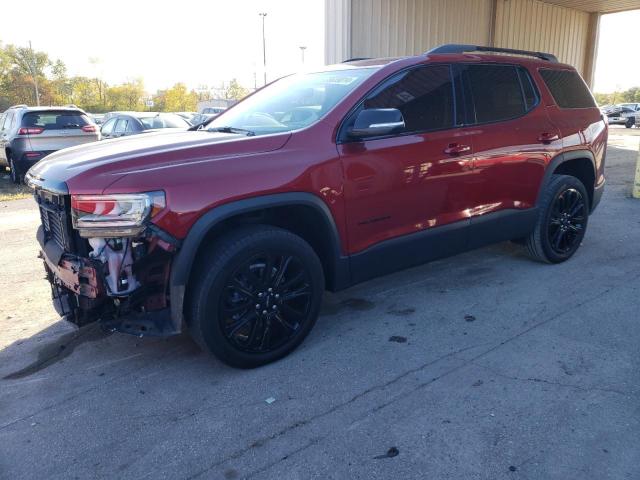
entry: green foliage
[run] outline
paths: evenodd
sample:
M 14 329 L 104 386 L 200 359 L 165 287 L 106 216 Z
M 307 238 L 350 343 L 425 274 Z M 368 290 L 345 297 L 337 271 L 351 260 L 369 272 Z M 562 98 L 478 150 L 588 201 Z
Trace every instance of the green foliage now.
M 113 111 L 118 110 L 140 111 L 145 109 L 144 100 L 145 93 L 142 79 L 136 79 L 136 80 L 112 87 L 106 88 L 106 100 L 107 110 Z
M 154 111 L 195 111 L 197 106 L 198 96 L 195 91 L 188 91 L 186 85 L 182 83 L 177 83 L 170 89 L 158 92 L 154 97 Z
M 240 84 L 237 79 L 233 78 L 222 94 L 223 98 L 229 100 L 240 100 L 249 94 L 249 90 L 242 86 Z
M 153 111 L 195 111 L 197 102 L 203 99 L 203 94 L 188 90 L 185 84 L 179 82 L 169 89 L 156 92 L 153 96 L 146 95 L 142 79 L 131 80 L 119 85 L 108 86 L 102 79 L 79 76 L 69 76 L 65 63 L 61 59 L 52 60 L 47 53 L 0 42 L 0 112 L 13 105 L 19 104 L 36 105 L 35 82 L 37 81 L 41 105 L 62 105 L 73 104 L 89 112 L 97 113 L 120 110 L 148 111 L 144 101 L 149 98 L 154 100 Z M 224 99 L 240 99 L 250 93 L 234 78 L 222 93 Z M 99 59 L 89 58 L 90 63 L 97 63 Z
M 623 103 L 640 103 L 640 87 L 632 87 L 624 91 L 617 91 L 610 93 L 595 93 L 594 96 L 599 106 L 605 105 L 609 105 Z

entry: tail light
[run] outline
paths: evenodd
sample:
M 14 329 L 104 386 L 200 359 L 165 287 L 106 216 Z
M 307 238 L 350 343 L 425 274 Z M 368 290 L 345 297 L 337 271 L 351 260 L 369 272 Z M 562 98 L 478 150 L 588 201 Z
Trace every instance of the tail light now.
M 71 195 L 72 221 L 74 228 L 78 229 L 81 236 L 86 237 L 116 237 L 137 236 L 144 228 L 145 222 L 157 214 L 166 206 L 164 192 L 158 192 L 131 194 L 91 195 Z
M 97 130 L 97 129 L 96 125 L 86 125 L 81 128 L 83 132 L 96 132 Z
M 21 127 L 18 132 L 18 135 L 32 135 L 41 134 L 44 130 L 44 128 L 36 127 Z

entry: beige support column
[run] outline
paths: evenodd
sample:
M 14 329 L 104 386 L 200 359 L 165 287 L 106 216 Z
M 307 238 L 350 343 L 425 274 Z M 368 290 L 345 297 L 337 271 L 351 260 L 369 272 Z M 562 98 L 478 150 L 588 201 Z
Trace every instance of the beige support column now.
M 496 26 L 498 6 L 497 4 L 498 0 L 492 0 L 491 5 L 491 16 L 490 23 L 489 38 L 489 42 L 488 46 L 492 47 L 496 46 L 495 42 L 496 36 Z
M 599 30 L 601 14 L 599 13 L 590 13 L 588 33 L 585 49 L 585 59 L 583 69 L 583 77 L 588 86 L 593 89 L 594 78 L 598 47 L 599 35 Z
M 325 0 L 325 64 L 331 64 L 338 63 L 351 58 L 351 0 Z
M 639 144 L 639 148 L 637 160 L 636 167 L 634 183 L 632 193 L 633 197 L 637 199 L 640 199 L 640 146 Z

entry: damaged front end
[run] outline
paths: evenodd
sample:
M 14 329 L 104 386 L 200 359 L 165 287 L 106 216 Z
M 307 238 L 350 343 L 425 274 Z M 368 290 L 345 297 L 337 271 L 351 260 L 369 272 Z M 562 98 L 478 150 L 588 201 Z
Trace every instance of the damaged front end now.
M 69 321 L 79 326 L 98 321 L 107 329 L 138 335 L 167 336 L 181 332 L 181 325 L 172 320 L 169 302 L 169 278 L 173 256 L 180 246 L 180 242 L 151 222 L 165 207 L 164 192 L 114 195 L 70 195 L 65 192 L 49 190 L 31 182 L 40 211 L 42 223 L 38 230 L 37 236 L 48 279 L 52 287 L 53 303 L 58 313 Z

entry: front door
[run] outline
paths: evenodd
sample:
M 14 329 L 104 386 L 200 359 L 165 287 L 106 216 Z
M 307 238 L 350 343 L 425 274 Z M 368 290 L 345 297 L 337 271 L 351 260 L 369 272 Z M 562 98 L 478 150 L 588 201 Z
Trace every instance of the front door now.
M 367 277 L 464 249 L 470 206 L 467 190 L 472 174 L 473 147 L 472 142 L 473 131 L 466 128 L 456 128 L 455 96 L 450 66 L 442 64 L 416 67 L 394 75 L 368 95 L 359 107 L 346 121 L 340 133 L 338 148 L 344 169 L 346 217 L 350 251 L 376 271 L 360 275 L 355 265 L 355 280 L 359 281 Z M 348 132 L 361 110 L 397 108 L 402 114 L 405 126 L 390 134 L 355 139 L 349 137 Z M 442 244 L 425 241 L 431 232 L 444 232 L 449 232 Z M 379 252 L 381 261 L 393 262 L 387 269 L 371 256 L 357 253 Z

